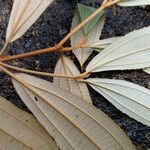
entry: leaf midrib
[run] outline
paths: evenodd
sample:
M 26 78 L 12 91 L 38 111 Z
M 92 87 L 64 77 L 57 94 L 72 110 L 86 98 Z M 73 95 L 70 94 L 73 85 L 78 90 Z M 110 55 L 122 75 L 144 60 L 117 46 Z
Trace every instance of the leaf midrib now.
M 17 120 L 21 122 L 21 124 L 27 126 L 30 130 L 31 128 L 31 132 L 32 131 L 37 135 L 40 137 L 42 137 L 43 140 L 44 138 L 45 142 L 46 140 L 48 144 L 47 138 L 43 137 L 45 136 L 40 136 L 42 135 L 38 133 L 36 129 L 35 131 L 34 128 L 33 128 L 24 122 L 22 121 L 24 120 L 22 120 L 18 117 L 14 115 L 8 111 L 5 110 L 0 107 L 0 109 L 4 112 L 5 112 L 11 116 L 12 116 L 17 119 Z
M 118 57 L 114 59 L 114 58 L 105 63 L 100 64 L 99 66 L 95 67 L 94 66 L 96 64 L 101 60 L 105 58 L 105 57 L 109 55 L 113 52 L 117 50 L 119 50 L 117 49 L 126 44 L 127 44 L 127 43 L 142 37 L 145 36 L 149 36 L 150 34 L 147 34 L 146 32 L 146 34 L 139 36 L 135 38 L 134 37 L 131 39 L 126 41 L 120 45 L 119 45 L 110 51 L 105 54 L 104 53 L 104 57 L 102 54 L 103 57 L 99 59 L 96 60 L 98 61 L 94 61 L 96 62 L 91 65 L 93 66 L 92 69 L 90 69 L 90 72 L 93 72 L 91 71 L 98 69 L 96 68 L 100 68 L 98 67 L 108 63 L 123 57 L 136 53 L 143 50 L 144 49 L 141 49 L 135 52 L 135 51 L 130 53 L 129 51 L 129 53 Z M 105 52 L 105 49 L 104 50 Z
M 90 116 L 84 111 L 79 108 L 72 103 L 69 103 L 69 104 L 73 105 L 75 108 L 79 109 L 79 110 L 87 115 L 99 125 L 103 128 L 105 129 L 103 130 L 105 130 L 115 139 L 116 139 L 116 140 L 123 149 L 125 148 L 123 147 L 122 146 L 118 140 L 119 139 L 117 139 L 106 129 L 103 125 L 99 124 L 100 123 L 96 121 L 98 120 L 96 120 Z M 45 91 L 50 93 L 56 96 L 57 97 L 61 98 L 62 99 L 66 102 L 68 103 L 69 102 L 66 100 L 68 99 L 65 99 L 59 95 L 57 94 L 44 89 L 44 90 Z M 32 86 L 38 89 L 43 90 L 43 89 L 39 88 L 41 87 L 37 87 L 33 85 Z M 51 104 L 50 103 L 50 105 L 51 105 Z M 117 127 L 117 126 L 116 125 L 116 127 Z M 118 126 L 118 128 L 119 128 L 119 127 Z M 81 129 L 81 131 L 82 131 L 82 130 Z M 121 131 L 121 130 L 120 129 L 120 131 Z M 83 131 L 83 133 L 84 133 L 84 132 Z M 123 133 L 123 132 L 122 131 L 122 133 Z M 99 146 L 98 145 L 98 147 L 99 147 Z

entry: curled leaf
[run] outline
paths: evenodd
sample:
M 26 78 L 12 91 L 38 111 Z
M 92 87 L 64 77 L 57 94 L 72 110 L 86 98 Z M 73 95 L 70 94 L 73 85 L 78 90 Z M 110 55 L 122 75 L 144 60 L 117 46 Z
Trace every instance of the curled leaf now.
M 62 78 L 55 77 L 53 83 L 57 86 L 66 90 L 82 98 L 88 102 L 92 103 L 91 97 L 86 84 L 78 81 L 74 79 Z M 59 59 L 57 63 L 55 68 L 55 72 L 53 73 L 58 74 L 72 76 L 76 76 L 80 75 L 80 73 L 78 69 L 72 61 L 72 60 L 63 55 L 59 58 Z
M 91 87 L 97 91 L 101 94 L 109 101 L 120 110 L 124 113 L 125 113 L 131 117 L 142 123 L 147 125 L 150 126 L 150 90 L 147 89 L 138 85 L 125 81 L 120 80 L 104 79 L 87 79 L 87 81 Z
M 123 150 L 121 149 L 128 150 L 135 150 L 135 148 L 121 129 L 108 117 L 102 112 L 98 110 L 93 106 L 89 103 L 85 102 L 84 100 L 65 90 L 58 88 L 51 83 L 35 77 L 23 74 L 17 75 L 20 80 L 16 79 L 20 82 L 13 80 L 13 83 L 15 87 L 22 99 L 44 127 L 45 127 L 57 142 L 61 149 L 67 150 L 65 149 L 69 147 L 69 149 L 90 150 L 100 149 L 107 150 L 114 150 L 118 149 Z M 51 123 L 55 128 L 55 129 L 50 126 Z M 63 142 L 65 138 L 67 143 Z M 60 134 L 56 134 L 58 130 Z M 63 138 L 61 141 L 61 136 Z
M 5 99 L 1 97 L 0 98 L 0 149 L 5 150 L 50 150 L 54 150 L 59 149 L 56 144 L 51 138 L 45 130 L 37 121 L 33 116 L 26 112 L 21 110 L 15 106 Z

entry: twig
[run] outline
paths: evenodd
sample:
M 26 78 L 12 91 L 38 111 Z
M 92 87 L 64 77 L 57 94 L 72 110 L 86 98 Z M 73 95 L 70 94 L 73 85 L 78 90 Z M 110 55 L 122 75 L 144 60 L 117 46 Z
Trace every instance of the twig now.
M 72 79 L 80 80 L 81 79 L 86 78 L 91 74 L 89 72 L 85 72 L 77 76 L 73 76 L 63 75 L 56 74 L 45 72 L 35 71 L 22 68 L 21 68 L 14 66 L 10 65 L 0 62 L 0 66 L 1 66 L 17 71 L 27 73 L 37 75 L 51 77 L 65 78 Z
M 36 94 L 38 95 L 38 93 L 36 92 L 34 92 L 34 90 L 32 86 L 19 78 L 14 74 L 12 72 L 1 66 L 0 65 L 0 70 L 6 73 L 7 74 L 13 79 L 20 83 L 27 88 L 32 91 Z
M 94 13 L 87 18 L 80 24 L 76 27 L 61 41 L 56 45 L 58 46 L 47 48 L 48 49 L 43 49 L 35 51 L 22 54 L 18 55 L 10 56 L 7 58 L 1 59 L 0 61 L 4 61 L 17 59 L 29 57 L 42 54 L 48 53 L 54 51 L 63 51 L 62 47 L 67 40 L 78 31 L 92 19 L 96 16 L 102 11 L 108 7 L 109 7 L 115 4 L 121 0 L 104 0 L 104 1 L 101 6 L 101 7 L 97 9 Z
M 54 47 L 43 49 L 36 51 L 25 53 L 12 56 L 5 57 L 1 57 L 0 60 L 0 61 L 4 62 L 3 61 L 15 60 L 16 59 L 27 58 L 33 56 L 40 55 L 41 54 L 45 54 L 51 52 L 58 51 L 65 52 L 70 51 L 81 48 L 84 48 L 84 46 L 82 46 L 81 44 L 73 47 L 61 47 L 63 48 Z
M 72 79 L 78 78 L 78 76 L 74 76 L 60 75 L 51 73 L 43 72 L 35 71 L 21 68 L 13 66 L 0 62 L 0 65 L 7 68 L 21 72 L 27 73 L 31 74 L 44 76 L 51 77 L 65 78 Z
M 58 47 L 63 45 L 69 38 L 70 40 L 70 37 L 76 33 L 78 31 L 91 20 L 95 17 L 101 12 L 108 7 L 113 5 L 120 1 L 121 0 L 104 0 L 104 1 L 101 6 L 101 7 L 98 8 L 93 14 L 88 17 L 80 24 L 71 31 L 65 38 L 61 41 L 60 42 L 58 45 Z

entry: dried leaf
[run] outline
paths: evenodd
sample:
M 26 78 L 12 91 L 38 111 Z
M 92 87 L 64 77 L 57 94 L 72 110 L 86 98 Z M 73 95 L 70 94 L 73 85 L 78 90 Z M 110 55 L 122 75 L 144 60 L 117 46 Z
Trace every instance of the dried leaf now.
M 150 36 L 150 27 L 147 27 L 142 29 L 134 31 L 116 40 L 111 44 L 107 47 L 90 62 L 87 67 L 87 72 L 98 72 L 112 70 L 119 70 L 134 69 L 138 69 L 145 68 L 150 66 L 150 44 L 149 40 Z
M 88 102 L 92 103 L 92 102 L 89 91 L 88 90 L 87 85 L 84 83 L 78 82 L 78 81 L 74 79 L 60 78 L 56 77 L 53 82 L 56 86 L 67 90 L 68 91 L 82 98 Z M 80 75 L 80 73 L 78 69 L 72 61 L 72 60 L 63 55 L 59 58 L 59 59 L 57 63 L 55 68 L 55 72 L 53 73 L 58 74 L 72 76 L 76 76 Z
M 41 15 L 46 9 L 54 0 L 20 0 L 14 0 L 14 2 L 11 14 L 9 21 L 9 22 L 6 34 L 6 41 L 12 42 L 21 37 L 33 24 Z
M 5 150 L 52 150 L 58 150 L 58 148 L 56 145 L 56 144 L 51 138 L 45 130 L 37 121 L 33 116 L 26 112 L 21 110 L 12 104 L 8 101 L 1 97 L 0 98 L 0 149 Z
M 118 5 L 123 6 L 137 6 L 150 5 L 150 0 L 122 0 L 122 1 L 118 3 Z
M 127 150 L 135 150 L 135 148 L 121 129 L 109 118 L 102 112 L 98 110 L 93 106 L 89 103 L 86 102 L 80 98 L 60 88 L 55 87 L 52 83 L 43 80 L 35 77 L 23 74 L 18 75 L 21 81 L 24 86 L 19 82 L 12 80 L 15 87 L 22 99 L 29 108 L 34 114 L 40 122 L 50 133 L 57 142 L 62 150 L 67 147 L 66 145 L 58 134 L 55 134 L 55 130 L 49 125 L 52 124 L 58 130 L 63 137 L 70 145 L 70 149 L 87 150 L 93 150 L 97 149 L 110 150 L 122 149 Z
M 82 43 L 88 47 L 94 42 L 100 41 L 99 40 L 100 36 L 104 25 L 105 15 L 104 11 L 97 16 L 97 17 L 92 20 L 85 26 L 75 34 L 71 37 L 71 45 L 74 46 L 75 46 L 81 43 L 82 46 Z M 79 24 L 92 13 L 95 9 L 91 7 L 86 6 L 79 4 L 78 7 L 75 12 L 72 24 L 72 29 L 73 29 Z M 84 64 L 87 59 L 91 54 L 93 50 L 91 48 L 81 48 L 73 51 L 76 56 L 77 57 L 79 61 L 81 66 Z M 88 12 L 89 13 L 84 13 L 84 12 Z
M 150 90 L 147 89 L 138 85 L 125 81 L 120 80 L 104 79 L 94 79 L 90 78 L 92 79 L 87 79 L 87 81 L 90 85 L 92 87 L 101 94 L 115 106 L 119 109 L 124 113 L 125 113 L 131 117 L 132 117 L 140 122 L 149 126 L 150 126 Z

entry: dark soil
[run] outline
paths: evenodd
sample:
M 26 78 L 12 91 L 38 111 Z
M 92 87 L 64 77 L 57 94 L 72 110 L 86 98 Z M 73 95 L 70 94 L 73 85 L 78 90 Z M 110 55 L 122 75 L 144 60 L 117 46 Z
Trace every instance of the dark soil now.
M 52 4 L 40 18 L 32 27 L 22 38 L 11 44 L 9 48 L 10 50 L 9 54 L 12 55 L 26 52 L 51 46 L 53 46 L 57 43 L 69 32 L 73 15 L 74 9 L 77 2 L 91 6 L 95 7 L 99 7 L 100 0 L 81 0 L 77 1 L 73 0 L 58 0 Z M 115 16 L 109 8 L 107 11 L 107 17 L 105 25 L 101 39 L 110 37 L 115 36 L 121 36 L 131 31 L 145 27 L 150 25 L 150 9 L 143 9 L 139 7 L 135 7 L 125 8 L 117 7 Z M 145 150 L 150 146 L 150 128 L 128 117 L 127 115 L 123 114 L 112 105 L 104 98 L 99 94 L 90 88 L 89 89 L 92 96 L 94 105 L 102 110 L 110 116 L 126 133 L 130 138 L 135 145 L 139 148 Z M 59 56 L 59 53 L 50 53 L 52 54 L 43 55 L 21 60 L 14 61 L 9 63 L 17 66 L 21 66 L 25 68 L 38 70 L 43 71 L 53 72 L 54 67 Z M 136 71 L 122 71 L 104 72 L 92 75 L 98 77 L 123 79 L 140 85 L 150 89 L 149 82 L 150 84 L 150 75 L 147 74 L 140 70 Z M 0 73 L 0 95 L 6 98 L 19 107 L 24 110 L 28 110 L 19 97 L 16 93 L 12 85 L 9 77 L 3 73 Z M 5 39 L 5 34 L 12 4 L 13 0 L 0 0 L 0 49 L 4 43 Z M 67 44 L 69 45 L 69 41 Z

